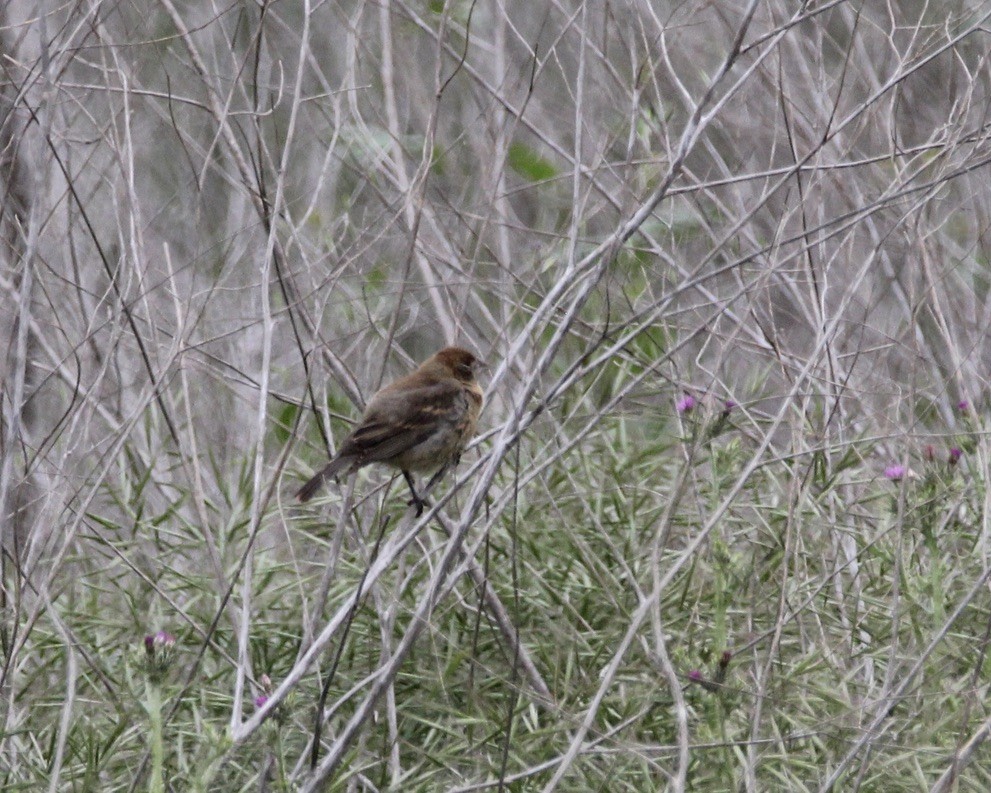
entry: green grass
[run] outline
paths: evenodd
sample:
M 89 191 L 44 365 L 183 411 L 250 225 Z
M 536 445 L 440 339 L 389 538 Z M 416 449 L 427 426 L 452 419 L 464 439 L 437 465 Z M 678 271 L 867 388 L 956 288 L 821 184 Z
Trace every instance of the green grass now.
M 445 790 L 506 776 L 511 790 L 535 790 L 546 784 L 582 720 L 635 613 L 662 574 L 680 564 L 620 661 L 592 718 L 584 749 L 561 779 L 568 791 L 653 789 L 676 770 L 678 741 L 674 695 L 658 661 L 655 629 L 660 629 L 687 707 L 689 790 L 733 790 L 751 773 L 762 790 L 815 789 L 885 709 L 870 744 L 846 766 L 836 789 L 909 790 L 932 784 L 960 743 L 986 717 L 980 703 L 988 670 L 988 594 L 982 587 L 952 623 L 949 618 L 984 572 L 983 489 L 966 453 L 957 465 L 916 457 L 913 477 L 891 482 L 854 442 L 838 453 L 771 459 L 756 469 L 694 553 L 683 553 L 737 479 L 752 453 L 759 416 L 736 407 L 728 419 L 705 402 L 684 416 L 684 439 L 670 407 L 644 417 L 608 416 L 568 455 L 528 441 L 520 457 L 520 470 L 554 459 L 491 524 L 478 558 L 555 698 L 551 708 L 539 705 L 474 585 L 462 578 L 436 608 L 389 691 L 348 751 L 327 790 L 343 790 L 360 778 L 380 789 Z M 239 578 L 228 609 L 216 619 L 223 594 L 204 556 L 200 528 L 176 522 L 167 509 L 154 519 L 136 491 L 115 497 L 137 526 L 95 520 L 56 583 L 60 630 L 43 608 L 28 633 L 8 620 L 3 642 L 27 641 L 6 681 L 14 696 L 8 739 L 18 744 L 17 765 L 2 772 L 4 790 L 36 790 L 51 770 L 61 719 L 67 719 L 61 789 L 251 790 L 265 774 L 275 789 L 294 789 L 288 778 L 309 744 L 321 678 L 311 670 L 267 722 L 236 748 L 229 733 L 237 651 Z M 337 514 L 282 512 L 272 507 L 254 543 L 249 651 L 252 670 L 277 686 L 292 668 L 304 637 L 303 603 L 312 608 Z M 443 537 L 426 529 L 353 616 L 327 700 L 340 705 L 324 729 L 325 740 L 337 735 L 361 699 L 363 682 L 407 628 Z M 371 529 L 383 510 L 398 519 L 402 503 L 397 486 L 357 507 L 345 541 L 321 619 L 326 619 L 358 584 L 373 546 Z M 229 582 L 249 539 L 236 505 L 218 542 Z M 142 637 L 161 629 L 177 636 L 167 667 L 151 672 Z M 960 789 L 981 790 L 987 776 L 976 762 L 962 776 Z M 154 785 L 155 720 L 161 717 L 162 788 Z M 919 671 L 895 700 L 889 699 L 916 662 Z M 246 694 L 244 717 L 253 713 L 257 685 Z M 37 599 L 23 592 L 21 609 L 38 609 Z M 499 485 L 510 486 L 514 468 L 506 464 Z M 360 480 L 356 490 L 370 492 L 374 478 Z M 327 673 L 336 640 L 319 665 Z M 732 653 L 720 682 L 720 656 Z

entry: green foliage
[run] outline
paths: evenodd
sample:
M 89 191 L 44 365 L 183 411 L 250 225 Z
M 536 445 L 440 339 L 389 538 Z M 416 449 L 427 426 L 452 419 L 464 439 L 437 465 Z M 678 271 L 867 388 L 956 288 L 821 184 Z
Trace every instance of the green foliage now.
M 285 403 L 277 408 L 273 417 L 272 430 L 275 436 L 276 442 L 280 446 L 286 443 L 291 436 L 292 430 L 295 425 L 300 410 L 297 404 L 291 403 Z
M 81 3 L 4 3 L 0 325 L 0 790 L 291 791 L 305 775 L 318 695 L 327 684 L 326 744 L 362 718 L 327 791 L 541 790 L 555 778 L 557 791 L 816 790 L 835 772 L 834 790 L 928 790 L 950 772 L 959 791 L 991 790 L 991 744 L 983 739 L 989 662 L 988 322 L 991 312 L 988 236 L 985 19 L 970 4 L 822 4 L 794 25 L 797 4 L 661 3 L 311 3 L 192 4 L 115 3 L 105 25 L 79 24 Z M 378 469 L 329 482 L 312 505 L 296 504 L 292 493 L 352 426 L 357 410 L 322 364 L 369 389 L 407 353 L 415 359 L 449 341 L 476 348 L 502 376 L 491 385 L 480 442 L 459 466 L 460 488 L 429 525 L 414 529 L 403 482 Z M 291 691 L 250 735 L 237 732 L 297 670 Z M 413 631 L 420 631 L 392 678 L 379 672 Z M 328 625 L 335 630 L 305 672 L 297 665 Z M 450 473 L 431 496 L 436 505 L 456 480 Z
M 552 162 L 540 156 L 535 150 L 523 143 L 515 142 L 509 145 L 507 160 L 508 165 L 515 173 L 532 183 L 548 181 L 558 175 L 558 171 Z
M 492 527 L 478 559 L 558 702 L 553 713 L 535 706 L 519 667 L 469 579 L 457 583 L 457 597 L 442 602 L 395 681 L 396 734 L 379 721 L 348 754 L 332 790 L 361 773 L 381 789 L 391 786 L 390 758 L 397 745 L 404 789 L 446 789 L 460 779 L 519 775 L 511 789 L 527 790 L 548 783 L 554 770 L 542 764 L 564 752 L 574 728 L 555 713 L 581 714 L 603 686 L 603 673 L 659 577 L 677 569 L 624 656 L 593 718 L 591 735 L 613 749 L 607 762 L 593 753 L 581 756 L 564 777 L 568 790 L 639 791 L 675 768 L 678 734 L 674 693 L 659 664 L 654 624 L 659 626 L 686 705 L 690 743 L 689 788 L 706 790 L 737 789 L 751 760 L 738 749 L 759 736 L 758 784 L 763 790 L 812 786 L 847 752 L 864 725 L 860 705 L 886 677 L 891 647 L 923 647 L 972 584 L 979 561 L 983 483 L 973 479 L 968 456 L 926 446 L 910 478 L 865 477 L 865 446 L 854 441 L 837 451 L 824 446 L 758 468 L 685 565 L 682 555 L 747 466 L 753 450 L 746 411 L 706 394 L 679 417 L 669 394 L 660 408 L 602 416 L 567 455 L 556 444 L 586 426 L 587 410 L 650 375 L 643 363 L 663 355 L 666 332 L 639 334 L 622 356 L 574 389 L 552 422 L 533 426 L 519 469 L 543 471 Z M 63 587 L 76 606 L 62 615 L 87 653 L 75 696 L 90 705 L 71 714 L 62 778 L 122 791 L 143 761 L 150 790 L 157 775 L 174 789 L 213 791 L 250 788 L 265 773 L 277 789 L 291 789 L 292 767 L 308 744 L 320 680 L 309 674 L 250 741 L 235 749 L 227 731 L 235 679 L 236 625 L 221 615 L 215 574 L 202 549 L 214 541 L 225 576 L 236 570 L 249 540 L 249 501 L 235 499 L 212 528 L 185 523 L 174 505 L 154 508 L 143 500 L 144 486 L 113 493 L 123 519 L 94 515 L 89 551 L 72 560 L 79 574 Z M 271 514 L 255 541 L 249 655 L 255 676 L 284 680 L 305 644 L 303 609 L 313 609 L 335 528 L 300 516 L 286 548 Z M 894 779 L 932 780 L 956 742 L 975 675 L 989 606 L 982 600 L 956 621 L 889 718 L 916 731 L 912 744 L 931 747 L 924 753 L 903 753 L 896 742 L 876 745 L 872 759 Z M 428 531 L 403 565 L 380 580 L 375 594 L 353 616 L 327 700 L 334 703 L 372 674 L 381 658 L 383 626 L 396 639 L 410 626 L 417 593 L 432 572 L 420 555 L 433 541 Z M 57 634 L 36 629 L 20 677 L 18 700 L 34 704 L 23 712 L 20 732 L 34 736 L 34 772 L 40 779 L 56 744 L 67 650 Z M 324 618 L 351 593 L 367 566 L 373 537 L 349 531 L 328 590 Z M 170 662 L 149 674 L 142 636 L 166 628 L 178 635 Z M 354 516 L 370 527 L 403 508 L 395 489 Z M 170 561 L 135 579 L 126 560 L 147 552 Z M 980 419 L 971 412 L 952 444 L 973 449 Z M 338 730 L 354 711 L 346 698 L 328 728 Z M 243 716 L 252 715 L 260 682 L 247 689 Z M 276 434 L 296 422 L 296 408 L 285 407 Z M 511 484 L 515 463 L 503 471 L 503 485 Z M 755 699 L 761 700 L 760 722 L 753 723 Z

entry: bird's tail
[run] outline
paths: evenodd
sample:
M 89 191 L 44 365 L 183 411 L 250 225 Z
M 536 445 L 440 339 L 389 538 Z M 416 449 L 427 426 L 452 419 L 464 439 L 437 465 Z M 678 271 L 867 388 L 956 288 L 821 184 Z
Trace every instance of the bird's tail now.
M 313 498 L 319 490 L 325 480 L 333 476 L 340 471 L 353 463 L 353 459 L 337 457 L 331 461 L 302 486 L 296 494 L 296 499 L 300 502 L 306 502 Z

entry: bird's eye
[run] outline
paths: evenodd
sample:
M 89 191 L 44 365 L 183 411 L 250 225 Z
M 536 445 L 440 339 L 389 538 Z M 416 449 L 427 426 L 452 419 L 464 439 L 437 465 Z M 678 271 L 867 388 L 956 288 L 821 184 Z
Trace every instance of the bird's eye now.
M 462 362 L 457 364 L 455 368 L 459 375 L 468 378 L 472 376 L 473 372 L 471 364 Z

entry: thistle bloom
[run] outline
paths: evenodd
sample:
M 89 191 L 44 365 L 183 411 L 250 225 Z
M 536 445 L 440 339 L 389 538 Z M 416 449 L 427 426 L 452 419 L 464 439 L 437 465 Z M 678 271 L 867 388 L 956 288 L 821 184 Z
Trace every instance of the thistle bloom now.
M 904 466 L 895 464 L 897 465 L 889 465 L 884 471 L 884 476 L 888 479 L 895 482 L 900 481 L 906 475 L 906 470 Z
M 956 406 L 959 411 L 963 412 L 968 410 L 969 406 L 969 402 L 966 400 L 960 400 Z
M 963 452 L 961 448 L 954 447 L 949 450 L 949 457 L 948 462 L 950 466 L 957 464 L 962 456 Z
M 260 709 L 268 702 L 268 697 L 265 693 L 257 696 L 254 700 L 254 704 L 256 708 Z
M 689 412 L 696 406 L 696 399 L 690 395 L 685 395 L 676 402 L 676 409 L 679 414 L 684 414 Z
M 174 647 L 176 640 L 173 635 L 165 631 L 158 631 L 157 633 L 145 636 L 144 643 L 146 651 L 149 655 L 153 655 L 157 652 L 162 653 L 166 653 Z
M 155 682 L 159 682 L 171 664 L 176 640 L 175 636 L 163 630 L 156 633 L 145 636 L 143 642 L 145 648 L 147 671 L 150 678 Z
M 703 679 L 703 676 L 700 670 L 694 669 L 688 673 L 688 677 L 692 682 L 697 683 L 701 683 Z

